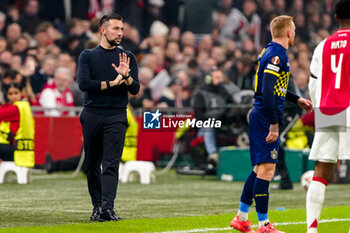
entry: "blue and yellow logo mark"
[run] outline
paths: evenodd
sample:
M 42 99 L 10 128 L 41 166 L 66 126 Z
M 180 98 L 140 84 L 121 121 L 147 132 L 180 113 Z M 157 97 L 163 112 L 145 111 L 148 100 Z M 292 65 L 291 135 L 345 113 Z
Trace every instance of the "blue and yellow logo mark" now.
M 278 153 L 276 149 L 273 149 L 271 152 L 271 158 L 273 159 L 277 159 Z
M 161 115 L 163 115 L 159 112 L 159 108 L 156 112 L 144 112 L 143 115 L 143 128 L 146 129 L 160 129 L 161 127 Z

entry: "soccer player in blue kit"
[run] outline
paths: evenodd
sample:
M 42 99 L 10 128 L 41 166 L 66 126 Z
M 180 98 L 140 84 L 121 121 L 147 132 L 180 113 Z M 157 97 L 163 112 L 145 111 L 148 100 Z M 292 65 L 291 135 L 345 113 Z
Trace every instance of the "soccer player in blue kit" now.
M 251 227 L 252 223 L 248 219 L 248 211 L 254 200 L 256 204 L 256 210 L 258 218 L 258 233 L 262 233 L 275 232 L 280 233 L 268 219 L 269 184 L 274 175 L 279 147 L 279 128 L 283 123 L 283 116 L 285 100 L 291 101 L 297 104 L 308 112 L 312 110 L 312 106 L 311 102 L 288 91 L 287 89 L 290 72 L 289 62 L 287 54 L 287 49 L 294 44 L 295 31 L 295 27 L 292 16 L 282 15 L 272 19 L 270 26 L 272 38 L 272 42 L 268 43 L 259 56 L 258 68 L 255 79 L 255 100 L 254 105 L 249 117 L 249 133 L 251 162 L 254 167 L 245 182 L 241 197 L 237 216 L 231 222 L 231 226 L 236 229 L 242 232 L 254 232 Z

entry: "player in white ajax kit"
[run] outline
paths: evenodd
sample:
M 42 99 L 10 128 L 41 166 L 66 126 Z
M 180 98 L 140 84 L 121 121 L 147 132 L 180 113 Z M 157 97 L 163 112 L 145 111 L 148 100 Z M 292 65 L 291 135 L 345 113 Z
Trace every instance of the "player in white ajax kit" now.
M 321 42 L 316 48 L 313 55 L 310 69 L 311 75 L 309 84 L 310 96 L 312 100 L 315 112 L 315 120 L 316 132 L 310 154 L 309 159 L 317 161 L 316 163 L 314 176 L 307 193 L 306 201 L 307 213 L 307 233 L 317 233 L 320 215 L 325 195 L 325 190 L 332 173 L 334 166 L 338 159 L 350 159 L 350 58 L 350 0 L 339 0 L 335 6 L 335 17 L 340 26 L 338 31 Z

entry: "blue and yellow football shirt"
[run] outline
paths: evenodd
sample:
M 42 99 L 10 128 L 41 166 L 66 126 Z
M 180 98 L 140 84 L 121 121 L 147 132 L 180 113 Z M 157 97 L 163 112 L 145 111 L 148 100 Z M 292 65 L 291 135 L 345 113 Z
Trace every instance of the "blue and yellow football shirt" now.
M 279 44 L 275 42 L 270 42 L 263 50 L 259 56 L 258 69 L 256 73 L 255 82 L 255 97 L 254 107 L 258 110 L 263 110 L 267 115 L 271 123 L 282 123 L 285 100 L 287 93 L 287 89 L 290 73 L 289 60 L 286 51 L 286 49 Z M 265 93 L 269 94 L 269 92 L 274 93 L 268 96 Z M 271 90 L 267 89 L 271 87 Z

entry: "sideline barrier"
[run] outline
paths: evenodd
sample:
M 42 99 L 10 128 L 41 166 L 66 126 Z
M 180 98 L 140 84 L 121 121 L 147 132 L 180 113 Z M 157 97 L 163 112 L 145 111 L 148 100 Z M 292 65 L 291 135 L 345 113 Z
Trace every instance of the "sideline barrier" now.
M 217 176 L 219 180 L 228 181 L 243 181 L 247 178 L 250 173 L 252 169 L 250 158 L 250 154 L 249 149 L 243 149 L 228 147 L 224 147 L 219 150 L 219 159 L 217 172 Z
M 31 106 L 32 110 L 35 114 L 34 115 L 36 131 L 35 136 L 35 163 L 41 165 L 45 163 L 45 154 L 49 153 L 54 160 L 65 159 L 73 156 L 77 156 L 80 152 L 83 144 L 83 138 L 81 130 L 81 126 L 79 120 L 79 116 L 83 108 L 81 107 L 44 108 L 36 106 Z M 173 145 L 175 141 L 175 131 L 163 132 L 165 131 L 155 131 L 143 130 L 143 124 L 142 120 L 143 110 L 142 108 L 133 110 L 137 118 L 136 119 L 139 124 L 138 141 L 137 160 L 148 161 L 156 161 L 161 153 L 167 154 L 171 154 Z M 244 117 L 246 112 L 250 109 L 251 105 L 241 105 L 229 106 L 227 111 L 231 115 L 239 115 L 243 113 Z M 186 114 L 194 110 L 190 108 L 169 108 L 161 109 L 161 113 L 175 113 Z M 49 117 L 42 115 L 46 110 L 56 110 L 68 113 L 74 116 Z
M 79 117 L 69 117 L 67 116 L 57 117 L 35 116 L 34 115 L 35 125 L 35 163 L 40 165 L 45 164 L 45 154 L 49 153 L 54 160 L 65 159 L 70 157 L 79 155 L 80 153 L 83 142 L 81 127 L 79 120 Z
M 45 154 L 49 152 L 53 160 L 65 159 L 70 157 L 79 155 L 83 144 L 83 137 L 80 122 L 78 116 L 71 117 L 67 116 L 55 117 L 50 117 L 38 115 L 34 115 L 35 123 L 35 163 L 41 165 L 45 164 Z M 156 160 L 155 154 L 160 153 L 171 153 L 174 140 L 174 136 L 175 132 L 152 132 L 142 129 L 142 117 L 136 117 L 137 122 L 139 123 L 138 144 L 137 160 L 148 161 L 152 161 Z
M 217 176 L 219 180 L 232 181 L 245 181 L 252 169 L 250 158 L 250 154 L 249 149 L 242 149 L 226 147 L 220 149 L 219 154 L 219 163 L 218 165 Z M 315 162 L 308 160 L 309 150 L 293 150 L 285 149 L 285 157 L 286 165 L 288 169 L 290 177 L 292 182 L 299 182 L 302 174 L 308 170 L 313 170 Z

